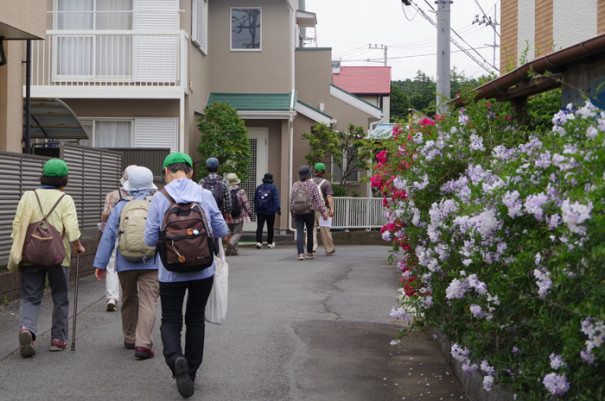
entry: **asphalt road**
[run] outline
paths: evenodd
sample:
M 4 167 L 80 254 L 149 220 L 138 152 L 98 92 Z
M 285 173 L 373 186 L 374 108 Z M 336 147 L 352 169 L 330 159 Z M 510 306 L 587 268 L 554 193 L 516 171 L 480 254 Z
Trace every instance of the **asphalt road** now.
M 204 361 L 196 382 L 196 391 L 191 400 L 230 400 L 329 401 L 420 400 L 427 401 L 467 399 L 435 343 L 426 335 L 408 335 L 397 345 L 390 345 L 403 325 L 389 316 L 390 308 L 396 305 L 398 273 L 395 267 L 387 264 L 387 248 L 379 246 L 339 246 L 334 256 L 323 256 L 321 248 L 316 260 L 297 261 L 294 246 L 279 246 L 273 249 L 240 248 L 240 256 L 230 257 L 229 304 L 227 322 L 220 326 L 207 324 Z M 43 299 L 35 357 L 22 359 L 18 352 L 18 301 L 0 306 L 0 400 L 182 400 L 161 354 L 160 321 L 159 309 L 154 333 L 156 357 L 148 360 L 136 360 L 132 352 L 122 347 L 120 312 L 105 312 L 104 285 L 90 277 L 80 280 L 78 304 L 76 351 L 48 352 L 51 301 L 48 295 Z

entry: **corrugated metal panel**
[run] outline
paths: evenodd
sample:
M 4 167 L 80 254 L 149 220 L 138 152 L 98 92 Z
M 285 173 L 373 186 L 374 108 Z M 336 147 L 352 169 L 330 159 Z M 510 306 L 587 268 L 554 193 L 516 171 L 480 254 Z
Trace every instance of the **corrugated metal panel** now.
M 178 122 L 178 118 L 137 118 L 135 121 L 135 148 L 170 148 L 171 152 L 175 152 L 177 148 Z
M 113 151 L 61 144 L 60 156 L 68 165 L 70 173 L 69 182 L 65 190 L 74 200 L 81 230 L 95 229 L 100 218 L 106 193 L 117 188 L 121 174 L 121 154 Z M 4 152 L 0 152 L 0 171 L 4 171 L 0 179 L 1 188 L 0 195 L 0 265 L 6 265 L 12 242 L 10 238 L 14 216 L 20 198 L 23 192 L 38 188 L 43 165 L 49 157 Z
M 122 157 L 120 171 L 123 171 L 127 166 L 132 165 L 143 166 L 149 168 L 153 173 L 155 180 L 160 181 L 162 174 L 162 168 L 163 162 L 166 156 L 171 153 L 171 148 L 142 148 L 137 146 L 137 148 L 119 148 L 110 149 L 121 153 Z
M 220 93 L 212 92 L 209 97 L 208 106 L 216 102 L 227 103 L 233 108 L 237 110 L 270 110 L 285 111 L 289 110 L 291 98 L 291 93 L 271 93 L 267 94 L 253 93 Z

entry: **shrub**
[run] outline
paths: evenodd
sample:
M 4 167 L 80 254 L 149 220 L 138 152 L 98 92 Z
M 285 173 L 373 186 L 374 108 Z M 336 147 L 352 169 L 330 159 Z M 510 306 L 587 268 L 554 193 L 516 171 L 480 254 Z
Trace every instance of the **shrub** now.
M 409 127 L 396 127 L 387 149 L 379 154 L 371 184 L 382 192 L 387 210 L 387 222 L 381 231 L 384 239 L 393 242 L 391 256 L 401 271 L 402 290 L 401 307 L 392 310 L 392 316 L 411 319 L 413 328 L 425 326 L 436 329 L 453 344 L 452 354 L 467 372 L 480 371 L 484 376 L 484 388 L 489 391 L 495 382 L 514 392 L 523 400 L 605 400 L 605 352 L 605 173 L 605 115 L 588 104 L 577 110 L 569 107 L 554 116 L 552 130 L 545 132 L 520 131 L 511 119 L 507 105 L 480 101 L 447 116 L 437 116 L 435 120 L 426 119 Z

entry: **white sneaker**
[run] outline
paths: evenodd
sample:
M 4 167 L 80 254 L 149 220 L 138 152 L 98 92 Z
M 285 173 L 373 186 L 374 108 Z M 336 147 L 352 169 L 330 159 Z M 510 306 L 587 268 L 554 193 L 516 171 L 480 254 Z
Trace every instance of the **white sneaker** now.
M 256 245 L 256 247 L 257 249 L 261 249 L 262 247 L 262 243 L 258 242 Z
M 271 249 L 275 248 L 275 243 L 270 243 L 269 245 L 268 243 L 268 248 L 272 248 Z
M 114 299 L 109 299 L 107 302 L 106 309 L 108 312 L 115 311 L 116 311 L 117 307 L 117 301 Z

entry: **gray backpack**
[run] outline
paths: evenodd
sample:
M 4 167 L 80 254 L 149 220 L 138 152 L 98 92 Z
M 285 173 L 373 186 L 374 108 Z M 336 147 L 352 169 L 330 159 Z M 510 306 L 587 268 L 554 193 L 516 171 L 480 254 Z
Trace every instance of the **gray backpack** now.
M 293 201 L 293 210 L 294 214 L 307 214 L 313 211 L 311 193 L 308 186 L 303 182 L 298 188 L 294 194 Z

